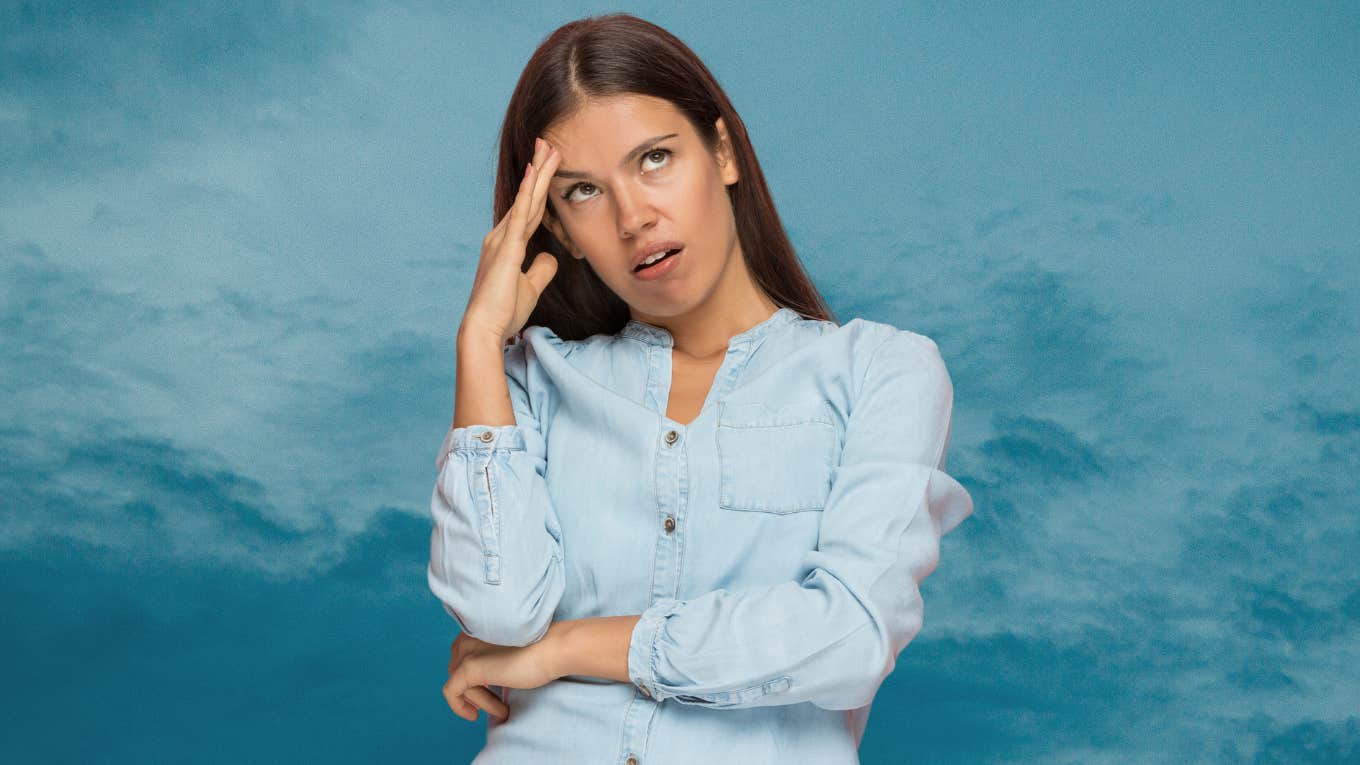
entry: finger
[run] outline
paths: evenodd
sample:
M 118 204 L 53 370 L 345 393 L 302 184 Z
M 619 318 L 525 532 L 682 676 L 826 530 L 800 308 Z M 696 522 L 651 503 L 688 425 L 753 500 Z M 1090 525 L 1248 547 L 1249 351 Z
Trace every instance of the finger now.
M 529 208 L 523 236 L 527 240 L 540 225 L 552 176 L 561 161 L 561 156 L 554 146 L 549 145 L 549 149 L 540 161 L 536 163 L 536 172 L 530 199 L 528 203 Z
M 480 685 L 471 687 L 462 696 L 487 713 L 503 719 L 508 716 L 508 707 L 498 696 L 485 686 Z
M 529 178 L 529 167 L 520 168 L 520 178 L 509 208 L 504 212 L 484 238 L 484 250 L 493 251 L 497 248 L 497 244 L 511 221 L 515 210 L 517 200 L 522 196 L 522 191 L 528 186 Z
M 508 215 L 509 219 L 507 223 L 507 234 L 518 238 L 523 230 L 525 221 L 527 217 L 528 204 L 527 200 L 531 193 L 537 168 L 531 162 L 522 181 Z
M 512 208 L 512 218 L 509 225 L 512 233 L 523 232 L 536 191 L 539 186 L 539 179 L 542 175 L 542 166 L 543 160 L 551 148 L 546 142 L 536 138 L 535 147 L 528 174 L 520 186 L 516 199 Z M 527 237 L 527 233 L 521 235 Z
M 486 244 L 486 251 L 493 253 L 499 252 L 507 232 L 514 232 L 522 229 L 521 211 L 524 206 L 523 201 L 527 189 L 531 188 L 530 184 L 532 177 L 532 165 L 529 165 L 522 176 L 514 198 L 510 207 L 489 234 Z
M 539 252 L 525 274 L 533 286 L 537 295 L 541 295 L 558 270 L 558 262 L 556 257 L 547 252 Z
M 478 669 L 479 663 L 477 657 L 473 656 L 463 656 L 448 678 L 446 685 L 454 695 L 462 695 L 471 687 L 483 684 L 483 679 Z
M 517 234 L 513 251 L 518 254 L 515 259 L 517 266 L 522 266 L 524 244 L 538 226 L 541 214 L 534 214 L 536 207 L 540 207 L 547 191 L 547 185 L 560 160 L 555 148 L 542 139 L 536 139 L 534 155 L 522 178 L 510 208 L 488 234 L 484 243 L 485 251 L 499 252 L 508 230 Z M 551 167 L 544 167 L 550 159 L 553 163 Z
M 477 711 L 475 707 L 463 698 L 461 693 L 454 693 L 449 683 L 446 683 L 442 690 L 443 695 L 447 703 L 453 712 L 462 718 L 471 721 L 475 721 L 477 716 Z
M 451 646 L 451 658 L 448 667 L 448 674 L 452 675 L 462 658 L 462 642 L 456 639 Z
M 491 237 L 487 246 L 489 252 L 496 253 L 500 251 L 502 243 L 512 223 L 512 219 L 513 205 L 503 218 L 501 224 L 491 233 Z
M 552 176 L 562 163 L 562 153 L 550 143 L 544 142 L 543 156 L 534 160 L 533 185 L 529 190 L 529 206 L 528 225 L 537 226 L 534 219 L 543 206 L 543 201 L 548 197 L 548 186 L 552 181 Z M 533 233 L 532 227 L 525 233 Z
M 483 250 L 484 252 L 492 249 L 502 233 L 509 216 L 506 214 L 490 229 L 484 237 L 483 244 Z

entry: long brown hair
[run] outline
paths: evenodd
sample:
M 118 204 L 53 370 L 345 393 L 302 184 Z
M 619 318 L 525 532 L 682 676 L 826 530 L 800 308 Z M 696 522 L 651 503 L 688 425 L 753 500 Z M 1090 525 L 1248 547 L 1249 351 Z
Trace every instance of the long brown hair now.
M 723 118 L 741 180 L 726 188 L 732 203 L 738 236 L 752 279 L 777 304 L 809 318 L 838 322 L 803 268 L 785 232 L 743 124 L 722 88 L 699 58 L 684 43 L 663 28 L 629 14 L 615 13 L 570 22 L 556 29 L 539 45 L 523 70 L 510 99 L 500 133 L 499 163 L 494 194 L 494 225 L 512 206 L 525 165 L 532 160 L 533 140 L 558 119 L 569 115 L 587 99 L 628 94 L 651 96 L 669 101 L 687 118 L 711 153 L 719 141 L 714 121 Z M 542 224 L 528 240 L 528 253 L 549 252 L 558 260 L 558 270 L 525 324 L 547 326 L 563 339 L 582 339 L 596 333 L 616 334 L 630 318 L 628 305 L 595 274 L 587 262 L 573 257 Z

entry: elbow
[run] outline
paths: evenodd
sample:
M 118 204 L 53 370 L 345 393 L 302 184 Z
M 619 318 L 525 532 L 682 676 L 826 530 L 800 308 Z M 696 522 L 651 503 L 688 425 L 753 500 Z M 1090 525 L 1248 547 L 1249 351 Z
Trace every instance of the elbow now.
M 506 618 L 497 614 L 495 618 L 481 618 L 465 619 L 455 614 L 455 617 L 468 635 L 490 644 L 508 647 L 525 647 L 541 640 L 545 635 L 551 623 L 551 613 L 531 615 L 527 618 Z
M 843 661 L 839 675 L 826 692 L 811 699 L 811 703 L 823 709 L 838 711 L 856 709 L 870 704 L 884 681 L 894 670 L 898 654 L 919 632 L 923 624 L 921 609 L 917 607 L 899 613 L 899 619 L 892 625 L 868 616 L 864 625 L 841 643 Z
M 837 711 L 857 709 L 871 703 L 883 681 L 892 670 L 892 661 L 883 661 L 876 648 L 864 645 L 858 655 L 850 654 L 851 658 L 844 668 L 844 672 L 826 692 L 810 699 L 811 703 L 823 709 Z
M 871 703 L 879 688 L 895 668 L 897 658 L 924 626 L 924 603 L 920 589 L 921 584 L 938 563 L 938 538 L 931 523 L 912 521 L 902 539 L 897 562 L 898 574 L 879 577 L 871 587 L 855 594 L 847 611 L 856 614 L 860 626 L 844 638 L 836 648 L 843 678 L 830 684 L 826 692 L 813 699 L 814 705 L 831 710 L 856 709 Z M 919 513 L 916 518 L 930 518 L 924 513 Z
M 428 573 L 430 589 L 441 602 L 446 612 L 456 620 L 462 632 L 485 642 L 506 647 L 524 647 L 541 640 L 552 623 L 564 586 L 560 562 L 554 557 L 552 566 L 543 579 L 542 586 L 529 591 L 522 597 L 512 597 L 513 589 L 477 586 L 463 588 L 453 587 L 438 577 L 432 567 Z
M 458 624 L 461 632 L 490 644 L 509 647 L 524 647 L 539 641 L 544 637 L 552 621 L 552 611 L 545 609 L 540 611 L 524 613 L 507 613 L 504 609 L 457 605 L 441 597 L 443 608 Z

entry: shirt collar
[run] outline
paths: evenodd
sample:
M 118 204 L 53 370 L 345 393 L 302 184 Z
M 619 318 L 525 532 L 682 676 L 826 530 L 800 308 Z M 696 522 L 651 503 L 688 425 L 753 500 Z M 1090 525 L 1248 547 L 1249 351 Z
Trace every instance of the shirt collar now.
M 771 316 L 750 328 L 733 336 L 729 342 L 729 347 L 752 341 L 779 327 L 801 319 L 798 313 L 787 307 L 780 307 Z M 673 346 L 673 337 L 669 330 L 631 318 L 619 332 L 619 336 L 634 338 L 650 344 L 668 347 Z

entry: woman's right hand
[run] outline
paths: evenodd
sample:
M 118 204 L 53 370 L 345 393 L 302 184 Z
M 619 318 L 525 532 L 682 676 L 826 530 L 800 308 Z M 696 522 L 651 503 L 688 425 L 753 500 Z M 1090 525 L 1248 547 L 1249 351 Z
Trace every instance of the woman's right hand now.
M 555 257 L 549 252 L 538 252 L 527 272 L 521 272 L 528 240 L 540 224 L 545 208 L 549 182 L 560 161 L 560 154 L 546 141 L 536 138 L 534 157 L 523 178 L 511 208 L 484 238 L 479 262 L 460 331 L 497 337 L 502 345 L 524 326 L 544 289 L 555 275 L 558 265 Z

